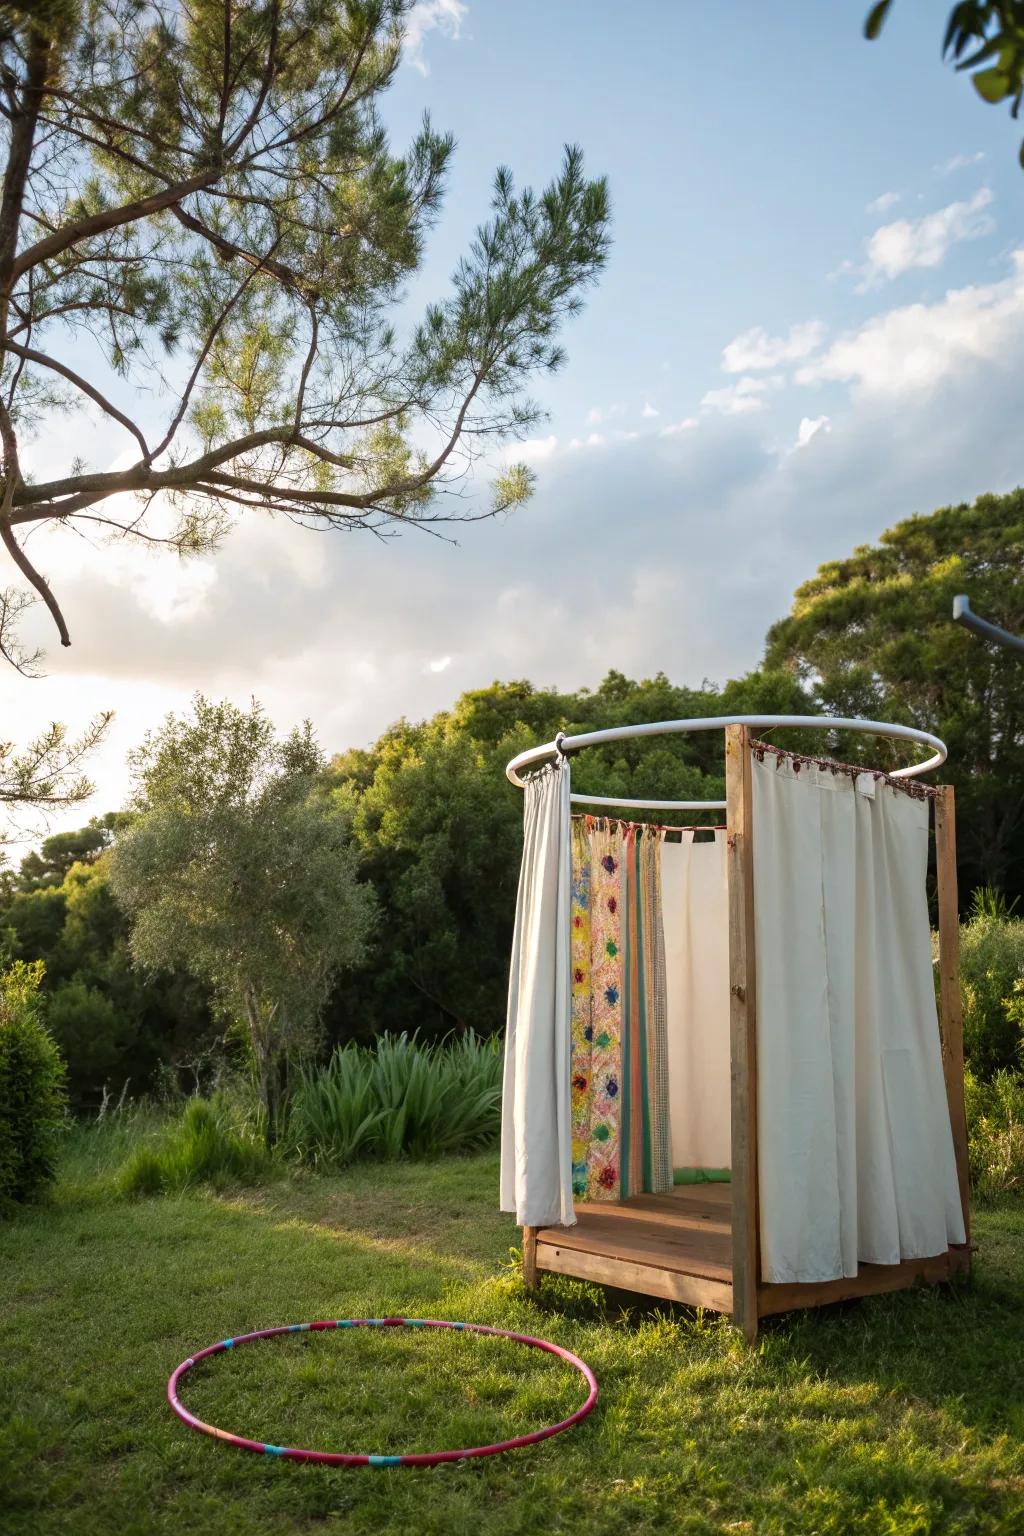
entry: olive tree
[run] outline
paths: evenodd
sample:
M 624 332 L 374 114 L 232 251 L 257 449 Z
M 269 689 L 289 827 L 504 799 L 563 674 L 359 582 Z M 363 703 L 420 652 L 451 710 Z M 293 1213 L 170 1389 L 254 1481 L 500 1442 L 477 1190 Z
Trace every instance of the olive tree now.
M 324 761 L 308 724 L 281 740 L 257 702 L 247 710 L 195 697 L 190 718 L 172 716 L 131 756 L 135 782 L 131 821 L 109 855 L 111 889 L 130 920 L 130 944 L 134 962 L 151 971 L 183 971 L 209 984 L 225 1013 L 245 1025 L 268 1141 L 277 1138 L 286 1097 L 289 1059 L 314 1045 L 320 1013 L 336 971 L 359 960 L 373 920 L 373 893 L 358 881 L 347 816 L 323 786 Z

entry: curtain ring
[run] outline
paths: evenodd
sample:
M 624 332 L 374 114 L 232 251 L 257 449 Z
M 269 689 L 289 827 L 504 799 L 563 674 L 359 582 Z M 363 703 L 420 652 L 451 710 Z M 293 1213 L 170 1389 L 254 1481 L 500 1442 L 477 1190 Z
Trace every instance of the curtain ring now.
M 559 731 L 556 735 L 554 742 L 556 750 L 564 761 L 567 759 L 568 755 L 563 746 L 566 734 L 564 731 Z

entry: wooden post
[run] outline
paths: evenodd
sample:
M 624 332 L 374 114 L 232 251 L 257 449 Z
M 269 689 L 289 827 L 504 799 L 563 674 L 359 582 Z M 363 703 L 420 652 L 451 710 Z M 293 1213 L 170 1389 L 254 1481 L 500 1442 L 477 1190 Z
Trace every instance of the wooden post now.
M 523 1238 L 523 1278 L 525 1286 L 532 1291 L 538 1288 L 537 1253 L 537 1234 L 539 1229 L 535 1226 L 524 1226 L 522 1230 Z
M 966 1237 L 970 1242 L 969 1169 L 964 1084 L 963 1023 L 959 963 L 959 926 L 956 851 L 955 794 L 952 785 L 939 786 L 935 804 L 935 832 L 940 978 L 940 1013 L 943 1068 Z
M 751 836 L 751 780 L 750 735 L 748 727 L 732 725 L 725 729 L 726 763 L 728 905 L 729 914 L 731 1071 L 731 1146 L 733 1285 L 733 1320 L 751 1344 L 756 1338 L 758 1329 L 759 1231 L 757 1168 L 756 987 L 753 875 Z

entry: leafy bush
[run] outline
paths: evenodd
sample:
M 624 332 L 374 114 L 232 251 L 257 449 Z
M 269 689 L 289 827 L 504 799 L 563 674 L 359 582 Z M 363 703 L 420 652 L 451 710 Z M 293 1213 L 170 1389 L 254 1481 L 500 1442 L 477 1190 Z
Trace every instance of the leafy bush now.
M 74 1107 L 79 1108 L 96 1095 L 111 1075 L 119 1074 L 123 1058 L 123 1043 L 131 1033 L 131 1026 L 106 994 L 78 978 L 61 985 L 49 996 L 47 1014 L 49 1027 L 67 1062 L 69 1093 Z
M 1011 915 L 1002 915 L 982 903 L 976 903 L 972 917 L 960 927 L 961 984 L 964 1010 L 964 1046 L 966 1058 L 977 1077 L 987 1079 L 1001 1069 L 1012 1069 L 1021 1065 L 1022 1015 L 1024 1009 L 1018 984 L 1024 980 L 1024 921 Z
M 43 1023 L 39 990 L 43 975 L 43 964 L 17 962 L 0 976 L 0 1208 L 33 1199 L 54 1175 L 57 1141 L 64 1114 L 64 1066 L 56 1045 Z
M 289 1145 L 303 1160 L 337 1167 L 360 1158 L 433 1155 L 482 1147 L 495 1141 L 499 1129 L 502 1065 L 500 1042 L 482 1039 L 471 1032 L 453 1041 L 424 1044 L 405 1034 L 381 1036 L 374 1051 L 351 1042 L 335 1051 L 327 1066 L 303 1072 L 294 1095 L 289 1127 Z
M 258 1137 L 226 1099 L 219 1097 L 208 1100 L 191 1098 L 178 1120 L 162 1130 L 154 1142 L 138 1147 L 122 1168 L 118 1181 L 122 1194 L 149 1195 L 177 1192 L 198 1184 L 210 1183 L 216 1186 L 258 1183 L 270 1170 L 273 1160 Z
M 969 1069 L 965 1074 L 965 1091 L 967 1112 L 969 1156 L 973 1195 L 982 1200 L 999 1195 L 1024 1192 L 1024 1073 L 1001 1070 L 988 1082 L 982 1082 Z

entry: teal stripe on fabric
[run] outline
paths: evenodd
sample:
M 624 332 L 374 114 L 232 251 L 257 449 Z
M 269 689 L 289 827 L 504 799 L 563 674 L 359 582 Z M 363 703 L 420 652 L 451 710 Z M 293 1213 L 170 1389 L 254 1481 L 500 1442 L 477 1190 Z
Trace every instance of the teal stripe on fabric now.
M 619 1194 L 621 1199 L 627 1198 L 630 1190 L 630 1146 L 632 1103 L 632 1086 L 630 1060 L 631 1018 L 630 960 L 631 952 L 631 912 L 626 897 L 628 887 L 627 864 L 624 847 L 619 860 L 620 880 L 619 900 L 621 949 L 620 996 L 621 1008 L 620 1049 L 621 1053 Z
M 653 1185 L 650 1102 L 647 1045 L 647 1003 L 645 979 L 644 921 L 643 917 L 644 889 L 641 854 L 641 839 L 638 835 L 635 840 L 635 878 L 634 887 L 636 922 L 636 947 L 638 978 L 638 1028 L 641 1083 L 641 1115 L 643 1174 L 643 1190 L 651 1192 Z
M 663 1193 L 672 1187 L 672 1169 L 668 1056 L 667 983 L 661 873 L 662 837 L 656 835 L 647 842 L 646 915 L 650 966 L 648 1031 L 650 1046 L 651 1077 L 649 1101 L 652 1120 L 652 1161 L 653 1169 L 652 1192 Z
M 263 1449 L 265 1454 L 278 1457 L 284 1455 L 284 1447 L 268 1444 L 264 1444 Z
M 384 1467 L 402 1465 L 402 1457 L 399 1455 L 370 1455 L 368 1458 L 368 1464 L 372 1467 Z

